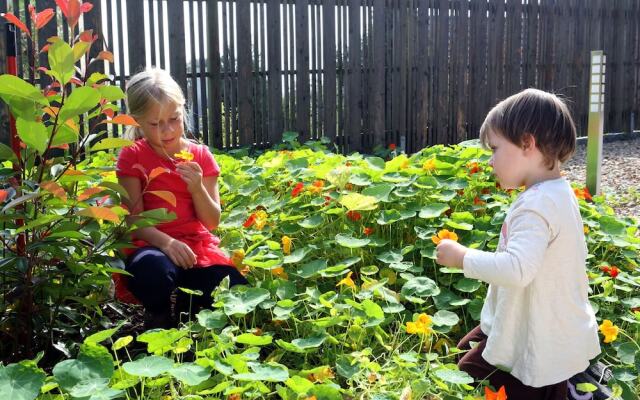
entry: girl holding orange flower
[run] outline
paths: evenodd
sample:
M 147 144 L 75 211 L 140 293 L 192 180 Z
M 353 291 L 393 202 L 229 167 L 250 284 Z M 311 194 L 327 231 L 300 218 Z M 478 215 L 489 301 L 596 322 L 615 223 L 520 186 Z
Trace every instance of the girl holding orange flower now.
M 130 127 L 125 135 L 135 143 L 122 149 L 118 159 L 116 171 L 119 182 L 128 192 L 129 199 L 126 203 L 132 216 L 148 210 L 163 208 L 177 216 L 174 220 L 151 227 L 138 228 L 133 234 L 134 244 L 138 249 L 128 254 L 126 270 L 133 275 L 128 281 L 128 288 L 145 306 L 145 328 L 168 327 L 174 325 L 170 311 L 170 296 L 178 286 L 202 291 L 204 295 L 193 299 L 192 311 L 211 305 L 210 294 L 224 277 L 229 276 L 231 285 L 248 283 L 229 258 L 218 247 L 219 239 L 210 232 L 219 225 L 221 212 L 217 179 L 220 169 L 208 148 L 185 139 L 185 99 L 181 89 L 168 72 L 160 69 L 148 69 L 131 77 L 127 85 L 127 108 L 139 125 Z M 188 304 L 181 291 L 175 304 Z
M 462 339 L 457 348 L 468 351 L 459 359 L 458 367 L 478 380 L 487 379 L 495 389 L 503 387 L 509 399 L 528 400 L 567 400 L 568 379 L 585 370 L 600 351 L 597 321 L 588 296 L 589 287 L 586 272 L 587 251 L 579 206 L 569 183 L 561 176 L 560 165 L 568 159 L 575 149 L 576 129 L 567 105 L 555 95 L 534 89 L 527 89 L 502 101 L 489 112 L 480 130 L 480 141 L 494 152 L 489 163 L 501 186 L 507 189 L 526 187 L 511 206 L 503 223 L 496 253 L 466 247 L 449 238 L 438 237 L 437 262 L 448 267 L 461 268 L 466 277 L 482 280 L 489 285 L 479 325 Z

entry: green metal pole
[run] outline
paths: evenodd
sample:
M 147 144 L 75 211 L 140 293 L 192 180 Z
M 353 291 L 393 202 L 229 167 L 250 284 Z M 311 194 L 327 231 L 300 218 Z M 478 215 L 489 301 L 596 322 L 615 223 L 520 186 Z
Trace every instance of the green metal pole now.
M 589 191 L 592 195 L 600 194 L 602 155 L 604 125 L 604 107 L 605 67 L 606 57 L 603 51 L 591 51 L 591 72 L 589 98 L 588 130 L 586 183 Z

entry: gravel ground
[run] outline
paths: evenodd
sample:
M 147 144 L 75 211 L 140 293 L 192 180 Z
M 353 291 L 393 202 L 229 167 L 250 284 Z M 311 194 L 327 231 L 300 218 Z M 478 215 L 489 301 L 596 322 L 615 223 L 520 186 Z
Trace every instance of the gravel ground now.
M 640 219 L 640 136 L 627 140 L 621 140 L 603 143 L 603 156 L 601 188 L 610 204 L 619 215 L 632 216 Z M 586 142 L 580 142 L 572 159 L 563 168 L 569 180 L 584 184 L 586 180 Z

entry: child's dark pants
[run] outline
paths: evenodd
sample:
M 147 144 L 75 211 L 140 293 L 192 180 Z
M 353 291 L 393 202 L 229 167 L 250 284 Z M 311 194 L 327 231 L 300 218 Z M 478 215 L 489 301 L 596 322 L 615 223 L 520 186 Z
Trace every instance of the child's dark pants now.
M 146 310 L 155 313 L 169 313 L 171 308 L 170 297 L 174 290 L 179 287 L 202 291 L 203 296 L 194 296 L 191 300 L 191 309 L 196 311 L 206 307 L 210 307 L 212 303 L 210 294 L 227 275 L 230 280 L 230 286 L 248 283 L 235 267 L 220 265 L 203 268 L 196 268 L 184 269 L 177 266 L 163 253 L 155 247 L 145 247 L 139 249 L 128 258 L 125 270 L 133 275 L 129 280 L 129 289 L 142 303 Z M 177 295 L 177 304 L 180 300 L 181 295 L 188 298 L 182 302 L 189 304 L 188 295 L 180 291 Z
M 470 350 L 462 356 L 458 363 L 459 369 L 466 372 L 477 380 L 488 379 L 489 383 L 497 390 L 504 385 L 509 399 L 520 400 L 566 400 L 567 396 L 567 381 L 565 381 L 552 385 L 537 388 L 525 385 L 516 378 L 506 372 L 500 370 L 485 361 L 481 355 L 486 345 L 487 337 L 481 330 L 479 325 L 463 337 L 457 347 L 462 350 Z M 472 350 L 469 342 L 474 342 L 478 343 Z

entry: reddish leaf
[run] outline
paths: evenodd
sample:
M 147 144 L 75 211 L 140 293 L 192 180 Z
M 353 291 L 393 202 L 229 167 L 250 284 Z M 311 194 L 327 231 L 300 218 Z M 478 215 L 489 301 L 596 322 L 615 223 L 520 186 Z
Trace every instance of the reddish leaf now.
M 114 57 L 112 53 L 108 51 L 102 51 L 98 54 L 97 59 L 100 60 L 104 60 L 113 63 L 114 61 Z
M 58 198 L 66 202 L 67 200 L 67 195 L 64 189 L 58 184 L 54 182 L 50 181 L 45 181 L 40 184 L 40 187 L 47 191 L 51 193 Z
M 5 201 L 8 196 L 9 192 L 6 190 L 0 190 L 0 203 Z
M 76 77 L 72 77 L 69 81 L 77 86 L 84 86 L 84 82 L 81 81 L 81 80 Z
M 81 4 L 79 0 L 68 0 L 68 11 L 67 20 L 69 25 L 72 29 L 76 26 L 79 19 L 82 13 L 81 8 Z
M 91 217 L 92 218 L 106 220 L 118 223 L 120 222 L 120 218 L 115 212 L 108 208 L 104 207 L 91 206 L 79 211 L 77 214 L 83 216 Z
M 50 44 L 45 44 L 41 49 L 40 51 L 41 53 L 48 52 L 48 50 L 50 46 Z M 43 68 L 42 66 L 41 68 Z
M 100 198 L 100 199 L 96 201 L 96 203 L 98 206 L 102 206 L 109 198 L 110 196 L 108 195 L 106 195 Z
M 111 119 L 114 117 L 115 113 L 112 109 L 108 108 L 106 109 L 104 109 L 103 112 L 104 115 Z
M 84 2 L 86 3 L 82 3 L 81 8 L 82 13 L 85 13 L 91 11 L 93 7 L 93 4 L 88 2 Z
M 169 169 L 162 167 L 156 167 L 150 172 L 149 177 L 148 176 L 149 181 L 164 173 L 170 172 Z
M 153 194 L 161 198 L 172 205 L 174 207 L 176 207 L 176 203 L 177 201 L 175 196 L 172 192 L 168 191 L 150 191 L 146 193 L 148 193 Z
M 55 149 L 69 150 L 69 145 L 67 143 L 59 145 L 49 147 Z
M 93 30 L 85 30 L 87 31 L 83 31 L 79 36 L 80 41 L 87 42 L 93 42 Z
M 22 21 L 12 13 L 6 13 L 2 15 L 6 20 L 15 25 L 21 30 L 30 36 L 30 32 Z
M 55 0 L 56 3 L 61 10 L 64 16 L 67 17 L 68 15 L 68 0 Z
M 36 29 L 40 29 L 46 25 L 53 17 L 55 14 L 54 10 L 50 8 L 49 8 L 42 11 L 36 15 L 35 22 Z
M 139 127 L 138 123 L 136 122 L 134 118 L 129 115 L 125 114 L 119 114 L 112 119 L 108 121 L 105 121 L 113 124 L 124 125 L 128 125 L 132 126 Z
M 92 187 L 83 191 L 78 197 L 78 201 L 83 201 L 87 199 L 88 199 L 96 194 L 101 192 L 105 189 L 101 187 Z

